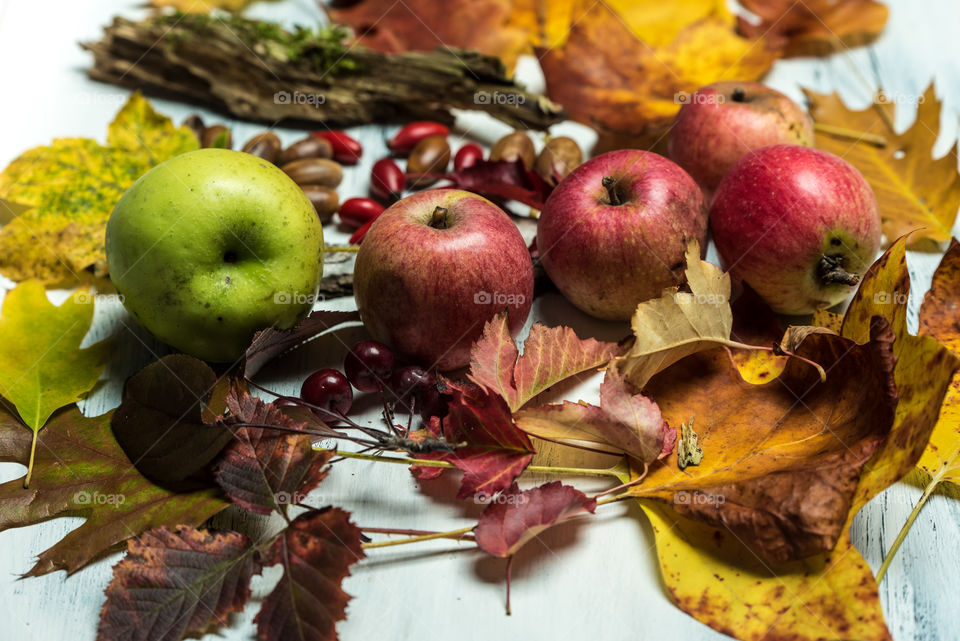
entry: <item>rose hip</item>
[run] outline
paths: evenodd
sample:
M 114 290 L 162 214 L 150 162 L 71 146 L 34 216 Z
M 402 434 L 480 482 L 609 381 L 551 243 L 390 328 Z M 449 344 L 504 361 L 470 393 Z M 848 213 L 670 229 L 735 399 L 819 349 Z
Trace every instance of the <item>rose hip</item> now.
M 331 143 L 333 154 L 333 158 L 338 162 L 342 164 L 353 165 L 358 163 L 363 151 L 362 146 L 358 141 L 342 131 L 328 131 L 318 131 L 312 132 L 313 136 L 325 139 Z
M 339 210 L 339 215 L 342 222 L 347 225 L 354 228 L 360 228 L 377 217 L 385 210 L 384 206 L 370 198 L 356 197 L 347 200 L 342 203 Z
M 441 123 L 432 121 L 419 121 L 410 123 L 399 130 L 387 143 L 389 149 L 397 156 L 406 157 L 423 139 L 434 136 L 445 137 L 449 135 L 449 128 Z
M 391 158 L 383 158 L 375 163 L 371 171 L 371 177 L 370 190 L 373 196 L 382 202 L 391 204 L 401 198 L 406 182 L 403 170 Z
M 454 160 L 454 167 L 455 171 L 460 171 L 475 165 L 484 158 L 484 151 L 480 146 L 474 143 L 468 143 L 461 147 L 456 154 Z

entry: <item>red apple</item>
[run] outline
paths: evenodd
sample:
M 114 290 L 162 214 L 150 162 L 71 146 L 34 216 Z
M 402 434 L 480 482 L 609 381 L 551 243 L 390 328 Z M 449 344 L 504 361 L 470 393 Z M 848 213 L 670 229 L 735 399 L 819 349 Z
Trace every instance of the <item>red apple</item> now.
M 842 301 L 851 293 L 877 254 L 881 241 L 880 219 L 875 195 L 861 174 L 845 160 L 824 151 L 793 145 L 774 145 L 749 152 L 734 165 L 718 186 L 710 211 L 711 228 L 718 252 L 725 266 L 734 278 L 746 282 L 777 312 L 785 314 L 807 314 Z
M 527 247 L 517 227 L 501 209 L 483 197 L 453 188 L 422 191 L 396 202 L 380 215 L 370 228 L 358 253 L 354 271 L 355 296 L 362 321 L 373 336 L 421 365 L 446 371 L 469 364 L 471 344 L 479 337 L 486 322 L 504 309 L 508 310 L 510 330 L 516 335 L 528 317 L 533 295 L 533 266 Z
M 720 81 L 703 87 L 688 96 L 676 117 L 668 138 L 668 155 L 691 175 L 709 196 L 732 165 L 744 154 L 754 149 L 779 143 L 811 146 L 813 141 L 813 124 L 809 115 L 786 95 L 758 82 Z
M 619 150 L 600 155 L 579 166 L 556 187 L 544 205 L 538 224 L 537 245 L 544 268 L 561 293 L 581 310 L 598 318 L 616 320 L 628 320 L 640 302 L 660 295 L 663 288 L 682 283 L 684 279 L 684 254 L 689 239 L 696 239 L 704 246 L 707 227 L 707 209 L 701 191 L 691 177 L 672 161 L 653 153 L 637 150 Z

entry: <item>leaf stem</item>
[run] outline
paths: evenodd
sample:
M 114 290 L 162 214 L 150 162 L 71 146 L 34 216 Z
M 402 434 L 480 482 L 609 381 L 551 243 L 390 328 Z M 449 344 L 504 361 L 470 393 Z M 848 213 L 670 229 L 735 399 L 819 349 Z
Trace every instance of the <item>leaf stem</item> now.
M 371 533 L 390 534 L 414 536 L 437 534 L 436 531 L 396 528 L 370 527 L 360 527 L 359 529 L 365 533 Z M 474 540 L 473 534 L 467 534 L 456 537 L 460 540 Z
M 439 532 L 409 537 L 408 538 L 366 543 L 362 544 L 362 549 L 368 549 L 401 545 L 429 540 L 440 539 L 461 539 L 463 535 L 471 532 L 476 526 L 470 526 L 444 532 Z
M 35 455 L 39 429 L 33 431 L 29 460 L 26 474 L 24 478 L 23 489 L 29 489 L 29 485 L 31 481 L 34 467 Z
M 856 142 L 860 142 L 883 148 L 887 146 L 887 139 L 881 135 L 858 131 L 843 127 L 816 122 L 814 124 L 814 130 L 821 133 L 838 138 L 847 139 Z
M 416 465 L 424 467 L 435 467 L 449 469 L 456 469 L 452 463 L 445 461 L 367 454 L 340 450 L 336 450 L 337 455 L 344 458 L 408 465 Z M 600 468 L 586 468 L 530 465 L 523 471 L 534 473 L 559 474 L 566 474 L 595 477 L 600 476 L 610 476 L 618 479 L 617 468 L 604 469 Z M 325 448 L 314 447 L 322 451 L 335 451 Z
M 879 584 L 883 579 L 892 561 L 921 510 L 933 492 L 940 483 L 947 467 L 945 464 L 938 473 L 932 477 L 930 481 L 925 488 L 922 495 L 910 514 L 887 553 L 876 575 L 876 583 Z
M 359 246 L 346 246 L 328 245 L 324 245 L 324 253 L 355 253 L 359 251 Z

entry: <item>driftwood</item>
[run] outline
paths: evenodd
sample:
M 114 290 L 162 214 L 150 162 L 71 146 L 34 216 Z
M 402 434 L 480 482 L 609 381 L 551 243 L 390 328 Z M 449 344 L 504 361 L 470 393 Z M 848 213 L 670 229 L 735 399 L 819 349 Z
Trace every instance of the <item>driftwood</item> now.
M 543 129 L 565 118 L 562 108 L 541 95 L 529 93 L 507 76 L 503 64 L 496 58 L 465 50 L 439 49 L 430 53 L 384 54 L 346 43 L 344 31 L 338 29 L 286 31 L 272 23 L 233 18 L 180 15 L 152 17 L 139 23 L 116 17 L 99 42 L 81 44 L 94 55 L 94 65 L 87 73 L 97 80 L 202 105 L 242 119 L 274 124 L 342 126 L 427 120 L 452 123 L 451 109 L 480 109 L 517 128 Z

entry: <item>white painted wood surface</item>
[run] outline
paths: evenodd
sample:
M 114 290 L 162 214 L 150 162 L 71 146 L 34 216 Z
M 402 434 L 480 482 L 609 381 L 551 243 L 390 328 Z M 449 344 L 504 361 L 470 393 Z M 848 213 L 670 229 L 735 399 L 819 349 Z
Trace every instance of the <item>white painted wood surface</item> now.
M 472 545 L 440 541 L 372 552 L 344 584 L 355 598 L 339 631 L 343 640 L 380 639 L 657 639 L 714 640 L 723 637 L 683 614 L 670 603 L 660 580 L 651 530 L 636 508 L 627 504 L 604 507 L 593 521 L 558 528 L 523 550 L 514 567 L 513 617 L 503 615 L 503 561 L 483 557 Z M 24 150 L 59 136 L 104 137 L 107 124 L 126 98 L 126 92 L 89 81 L 82 72 L 91 62 L 75 42 L 99 38 L 100 28 L 116 14 L 140 16 L 139 0 L 0 0 L 0 162 L 4 165 Z M 913 120 L 912 100 L 934 79 L 945 106 L 938 154 L 945 153 L 956 138 L 960 98 L 960 47 L 957 43 L 960 7 L 954 0 L 894 0 L 888 30 L 876 45 L 825 59 L 801 59 L 779 62 L 767 82 L 799 99 L 801 85 L 821 91 L 838 90 L 853 106 L 865 107 L 878 83 L 903 101 L 895 122 L 903 128 Z M 32 564 L 34 556 L 81 523 L 73 517 L 0 533 L 0 641 L 94 640 L 99 612 L 117 553 L 67 579 L 62 572 L 35 579 L 17 580 Z M 942 492 L 933 497 L 917 521 L 880 589 L 887 620 L 895 639 L 952 640 L 960 638 L 960 612 L 956 606 L 960 587 L 960 502 Z M 404 467 L 352 461 L 341 464 L 311 497 L 311 503 L 343 505 L 361 525 L 443 530 L 472 524 L 482 507 L 453 502 L 454 485 L 440 480 L 421 493 Z M 162 348 L 114 304 L 101 305 L 88 342 L 115 334 L 112 362 L 99 386 L 84 404 L 85 414 L 97 415 L 117 405 L 123 379 L 154 359 Z M 875 570 L 921 492 L 905 481 L 883 493 L 863 509 L 854 524 L 854 543 Z M 319 342 L 261 373 L 264 384 L 292 394 L 309 371 L 340 362 L 345 346 L 334 338 Z M 554 294 L 535 302 L 533 317 L 549 324 L 571 324 L 580 334 L 615 338 L 623 333 L 623 326 L 597 323 L 579 313 Z M 385 152 L 383 141 L 394 128 L 371 126 L 354 130 L 367 149 L 360 167 L 346 169 L 340 197 L 364 194 L 370 165 Z M 251 13 L 293 24 L 314 22 L 319 14 L 311 0 L 288 0 L 280 4 L 258 4 Z M 916 328 L 916 310 L 940 256 L 911 254 L 911 321 Z M 486 118 L 470 118 L 459 133 L 489 143 L 507 128 Z M 221 635 L 227 639 L 252 639 L 255 601 Z M 179 121 L 194 109 L 159 99 L 155 106 Z M 595 399 L 595 378 L 566 391 L 569 398 Z M 532 60 L 521 64 L 520 75 L 535 89 L 543 86 Z M 245 123 L 225 121 L 234 126 L 234 140 L 243 141 L 262 128 Z M 577 125 L 565 124 L 556 128 L 588 144 L 592 134 Z M 22 476 L 22 465 L 1 464 L 0 482 Z M 254 582 L 262 596 L 278 577 L 272 572 Z M 585 490 L 600 490 L 605 482 L 577 479 L 575 484 Z M 344 240 L 343 231 L 327 228 L 327 242 Z M 352 299 L 328 302 L 324 307 L 351 308 Z M 301 133 L 283 129 L 281 136 L 288 143 Z M 364 418 L 375 420 L 376 409 L 370 407 Z

